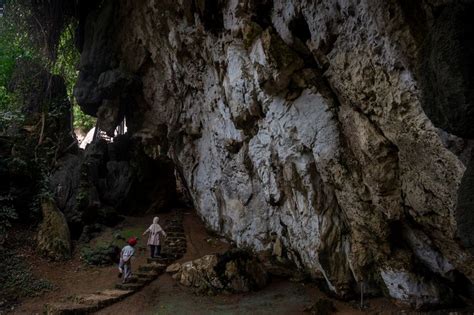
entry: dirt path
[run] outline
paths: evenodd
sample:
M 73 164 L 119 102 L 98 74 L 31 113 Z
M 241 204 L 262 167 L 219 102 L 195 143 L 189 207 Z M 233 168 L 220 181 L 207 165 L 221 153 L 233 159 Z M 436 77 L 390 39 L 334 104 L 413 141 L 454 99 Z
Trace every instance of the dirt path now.
M 179 285 L 168 274 L 164 274 L 157 280 L 137 293 L 123 301 L 102 310 L 96 313 L 102 315 L 129 314 L 158 315 L 169 315 L 173 314 L 192 315 L 237 314 L 270 314 L 274 315 L 295 314 L 309 314 L 304 312 L 305 307 L 311 305 L 318 297 L 327 299 L 327 296 L 318 290 L 314 284 L 293 283 L 287 280 L 275 279 L 265 288 L 261 291 L 244 294 L 209 296 L 196 295 L 191 289 Z M 180 262 L 188 261 L 208 254 L 221 253 L 227 250 L 230 245 L 209 235 L 200 219 L 194 213 L 186 212 L 184 218 L 184 226 L 187 239 L 187 252 Z M 338 310 L 337 314 L 365 314 L 344 303 L 333 300 Z M 387 299 L 378 299 L 374 301 L 377 309 L 397 309 Z
M 328 298 L 319 291 L 314 284 L 307 284 L 291 282 L 287 280 L 275 279 L 264 289 L 258 292 L 243 294 L 208 296 L 195 295 L 191 289 L 179 286 L 169 275 L 164 274 L 140 291 L 122 301 L 100 311 L 96 314 L 124 314 L 128 315 L 137 314 L 268 314 L 276 315 L 281 314 L 304 314 L 304 308 L 312 304 L 318 298 Z M 113 287 L 117 280 L 117 271 L 115 266 L 103 267 L 93 267 L 85 266 L 81 261 L 77 253 L 72 261 L 64 263 L 52 263 L 37 258 L 32 260 L 35 272 L 38 276 L 50 280 L 58 289 L 40 297 L 27 300 L 16 309 L 12 314 L 41 314 L 45 303 L 77 294 L 91 293 L 104 289 Z M 187 252 L 180 262 L 188 261 L 208 254 L 225 252 L 231 246 L 225 241 L 209 235 L 201 221 L 195 213 L 184 209 L 184 226 L 187 239 Z M 126 229 L 137 234 L 144 230 L 151 222 L 153 215 L 142 217 L 128 217 L 122 225 L 114 229 Z M 369 300 L 372 306 L 371 312 L 386 310 L 397 310 L 397 308 L 386 299 Z M 138 246 L 137 256 L 133 264 L 136 266 L 145 263 L 148 254 L 146 248 L 146 240 L 141 239 Z M 348 304 L 333 300 L 338 310 L 337 314 L 364 314 Z M 93 241 L 98 242 L 111 237 L 113 230 L 109 230 Z M 165 221 L 170 217 L 170 213 L 160 214 L 161 222 Z
M 26 252 L 24 255 L 31 264 L 33 273 L 38 277 L 50 281 L 56 288 L 54 291 L 48 292 L 38 297 L 28 299 L 15 308 L 11 314 L 42 314 L 44 304 L 48 302 L 56 301 L 69 296 L 80 294 L 92 293 L 97 291 L 114 287 L 117 282 L 117 266 L 98 267 L 85 265 L 81 260 L 79 250 L 76 249 L 72 260 L 65 262 L 52 262 L 42 259 L 33 253 Z M 127 217 L 123 223 L 113 229 L 107 229 L 103 234 L 92 242 L 99 242 L 111 238 L 114 231 L 121 230 L 134 231 L 141 236 L 141 233 L 151 224 L 154 214 L 142 217 Z M 145 263 L 148 256 L 146 245 L 146 239 L 141 238 L 137 246 L 137 251 L 136 258 L 133 263 L 136 266 Z M 163 222 L 171 215 L 168 213 L 164 213 L 159 215 Z
M 303 285 L 279 280 L 274 281 L 262 291 L 243 294 L 208 296 L 195 295 L 191 289 L 178 285 L 168 274 L 164 274 L 157 280 L 139 292 L 125 300 L 103 310 L 97 313 L 102 315 L 125 314 L 125 308 L 128 314 L 229 314 L 302 314 L 305 306 L 311 304 L 312 298 L 311 290 Z M 208 234 L 199 218 L 194 213 L 186 212 L 184 218 L 184 225 L 187 238 L 187 253 L 179 261 L 183 262 L 198 258 L 208 254 L 225 252 L 230 247 L 227 243 L 212 237 Z

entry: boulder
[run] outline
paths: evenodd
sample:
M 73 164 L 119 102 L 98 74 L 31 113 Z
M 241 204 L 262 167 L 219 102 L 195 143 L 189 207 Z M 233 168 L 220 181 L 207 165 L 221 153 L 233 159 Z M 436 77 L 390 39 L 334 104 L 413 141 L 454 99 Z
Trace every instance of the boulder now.
M 179 263 L 175 263 L 170 265 L 166 268 L 166 272 L 169 273 L 174 273 L 178 272 L 181 268 L 181 264 Z
M 38 247 L 39 252 L 44 256 L 52 260 L 64 260 L 70 258 L 71 254 L 71 242 L 69 229 L 65 217 L 58 209 L 52 200 L 46 200 L 42 202 L 43 220 L 40 226 L 37 237 Z
M 195 260 L 183 263 L 179 266 L 171 265 L 168 272 L 177 272 L 173 277 L 180 283 L 185 286 L 191 287 L 202 293 L 233 292 L 231 293 L 246 292 L 260 289 L 267 284 L 268 278 L 266 271 L 256 258 L 247 252 L 243 250 L 234 249 L 222 254 L 207 255 Z

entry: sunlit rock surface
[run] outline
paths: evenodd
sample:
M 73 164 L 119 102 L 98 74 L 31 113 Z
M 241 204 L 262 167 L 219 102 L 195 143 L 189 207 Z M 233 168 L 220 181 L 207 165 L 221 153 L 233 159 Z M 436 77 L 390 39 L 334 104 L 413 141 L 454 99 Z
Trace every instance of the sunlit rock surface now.
M 329 289 L 342 298 L 357 293 L 362 283 L 367 293 L 384 294 L 417 307 L 450 303 L 451 287 L 468 286 L 474 279 L 474 268 L 472 227 L 472 199 L 466 198 L 458 205 L 458 192 L 473 196 L 472 177 L 462 179 L 471 160 L 472 134 L 465 120 L 473 117 L 472 96 L 472 71 L 467 68 L 461 77 L 453 70 L 448 74 L 463 84 L 446 85 L 446 80 L 433 78 L 447 72 L 435 67 L 442 65 L 448 69 L 473 62 L 472 34 L 457 26 L 473 8 L 467 1 L 380 1 L 376 0 L 268 1 L 161 1 L 142 0 L 138 1 L 106 1 L 99 10 L 91 13 L 81 27 L 85 35 L 76 94 L 80 103 L 87 111 L 98 113 L 114 104 L 118 113 L 126 116 L 130 133 L 152 151 L 172 158 L 191 195 L 196 209 L 211 229 L 259 252 L 272 246 L 271 235 L 277 235 L 285 256 L 313 277 L 325 279 Z M 453 51 L 441 52 L 444 32 L 463 35 L 447 46 Z M 432 91 L 444 90 L 450 102 L 433 102 Z M 452 116 L 448 105 L 460 113 Z

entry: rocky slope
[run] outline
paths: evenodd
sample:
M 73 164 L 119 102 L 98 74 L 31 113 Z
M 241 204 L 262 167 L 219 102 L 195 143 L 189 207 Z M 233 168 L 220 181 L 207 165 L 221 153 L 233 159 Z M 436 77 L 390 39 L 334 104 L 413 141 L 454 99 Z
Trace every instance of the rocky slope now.
M 419 307 L 450 303 L 454 292 L 465 294 L 474 279 L 472 223 L 473 219 L 472 148 L 473 89 L 472 6 L 466 1 L 432 0 L 413 2 L 405 0 L 329 0 L 309 1 L 271 0 L 261 1 L 181 0 L 175 1 L 124 0 L 107 1 L 81 18 L 78 41 L 81 51 L 80 75 L 75 91 L 76 98 L 87 112 L 98 116 L 103 130 L 111 130 L 126 116 L 130 133 L 152 151 L 172 159 L 187 186 L 198 212 L 212 229 L 231 238 L 240 246 L 247 246 L 259 251 L 272 246 L 275 234 L 284 255 L 315 278 L 324 278 L 329 289 L 342 298 L 349 296 L 363 287 L 366 293 L 388 295 L 400 301 Z

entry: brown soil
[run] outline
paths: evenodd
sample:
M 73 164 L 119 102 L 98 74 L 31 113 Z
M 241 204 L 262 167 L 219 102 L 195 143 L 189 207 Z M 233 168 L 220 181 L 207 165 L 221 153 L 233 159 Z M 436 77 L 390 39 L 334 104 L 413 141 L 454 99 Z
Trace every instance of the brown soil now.
M 169 275 L 164 274 L 149 285 L 125 300 L 100 311 L 98 314 L 128 314 L 228 314 L 306 314 L 303 310 L 320 298 L 329 299 L 326 295 L 317 289 L 314 284 L 297 283 L 282 279 L 275 279 L 264 289 L 260 291 L 244 294 L 209 296 L 195 295 L 191 289 L 179 286 Z M 111 288 L 117 283 L 117 266 L 101 267 L 93 267 L 84 265 L 77 253 L 70 262 L 54 263 L 43 260 L 34 255 L 28 256 L 36 275 L 53 283 L 57 289 L 36 298 L 27 299 L 14 310 L 12 314 L 42 314 L 44 303 L 57 301 L 76 294 L 91 293 L 104 289 Z M 230 244 L 209 234 L 201 221 L 195 213 L 186 211 L 184 217 L 184 225 L 187 238 L 187 254 L 179 261 L 186 261 L 201 257 L 207 254 L 223 252 L 229 248 Z M 355 314 L 387 312 L 396 312 L 401 310 L 387 299 L 372 299 L 367 302 L 371 307 L 363 312 L 359 311 L 356 305 L 333 300 L 337 310 L 336 314 Z M 124 224 L 116 228 L 143 230 L 151 223 L 153 215 L 142 217 L 128 217 Z M 146 248 L 146 238 L 139 241 L 136 260 L 132 263 L 135 267 L 145 262 L 148 255 Z M 161 222 L 165 222 L 171 215 L 170 213 L 160 214 Z M 110 237 L 112 230 L 106 232 L 95 241 Z
M 23 254 L 31 264 L 34 274 L 39 278 L 46 279 L 52 283 L 56 289 L 41 296 L 25 300 L 19 306 L 15 308 L 12 314 L 42 314 L 45 303 L 56 301 L 78 294 L 91 293 L 105 289 L 113 288 L 117 281 L 117 276 L 118 272 L 116 266 L 108 266 L 104 267 L 88 266 L 81 260 L 79 250 L 76 249 L 72 260 L 65 262 L 51 262 L 35 255 L 33 252 L 25 251 Z M 153 215 L 141 217 L 127 217 L 124 222 L 115 228 L 114 230 L 123 229 L 131 229 L 144 230 L 152 223 Z M 141 238 L 137 246 L 137 253 L 134 262 L 135 266 L 145 263 L 147 258 L 146 239 Z M 102 235 L 91 242 L 97 242 L 111 237 L 113 230 L 109 228 Z M 170 214 L 165 212 L 164 214 L 159 215 L 162 221 L 166 221 Z

